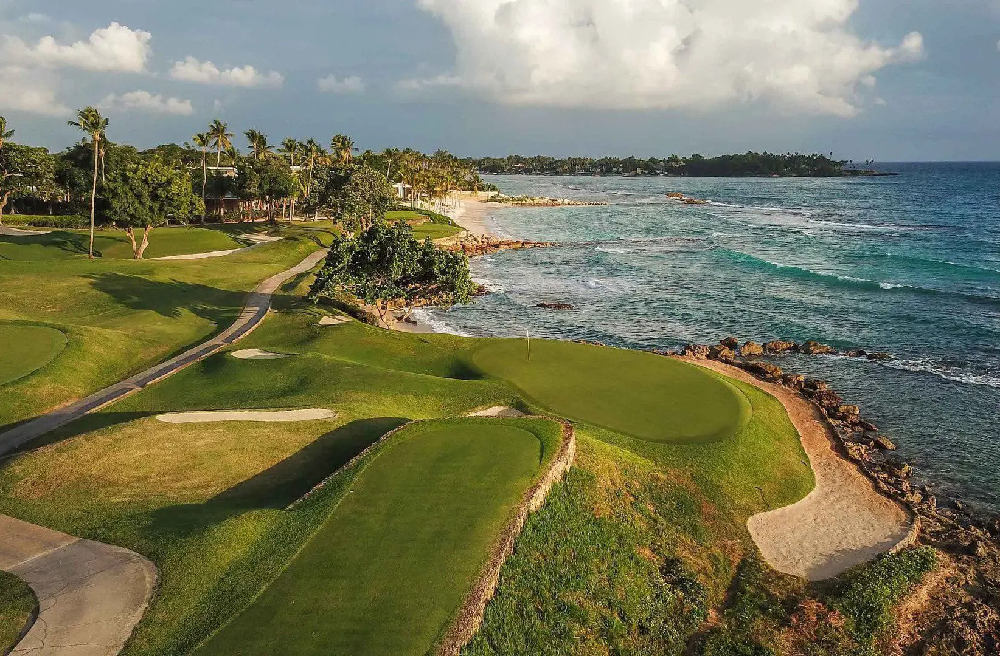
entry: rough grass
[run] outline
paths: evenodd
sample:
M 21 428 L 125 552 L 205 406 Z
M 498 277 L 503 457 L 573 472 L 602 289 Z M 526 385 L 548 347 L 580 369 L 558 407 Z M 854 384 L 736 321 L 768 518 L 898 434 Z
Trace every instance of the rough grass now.
M 69 341 L 67 347 L 43 368 L 0 387 L 0 427 L 30 418 L 46 410 L 84 396 L 159 361 L 223 329 L 237 317 L 248 292 L 262 280 L 301 261 L 329 234 L 295 232 L 286 240 L 227 257 L 210 260 L 156 262 L 106 259 L 91 261 L 84 259 L 0 260 L 0 321 L 6 325 L 14 322 L 31 323 L 61 331 Z
M 16 644 L 32 613 L 37 603 L 35 596 L 27 584 L 12 574 L 0 570 L 0 654 L 5 654 Z
M 550 457 L 558 443 L 560 428 L 555 422 L 462 419 L 416 424 L 398 433 L 355 480 L 347 496 L 280 577 L 246 611 L 208 642 L 198 653 L 282 654 L 425 654 L 440 639 L 485 562 L 490 547 L 543 464 L 543 450 Z
M 27 375 L 45 366 L 65 348 L 67 340 L 63 333 L 50 327 L 26 324 L 0 324 L 0 344 L 6 345 L 0 352 L 0 385 L 4 385 Z
M 744 425 L 749 417 L 749 405 L 744 397 L 729 384 L 689 364 L 647 353 L 611 349 L 595 346 L 548 340 L 535 340 L 529 348 L 524 340 L 492 340 L 475 352 L 472 359 L 476 366 L 491 375 L 509 380 L 540 405 L 563 417 L 582 421 L 650 441 L 688 443 L 711 441 L 730 437 Z

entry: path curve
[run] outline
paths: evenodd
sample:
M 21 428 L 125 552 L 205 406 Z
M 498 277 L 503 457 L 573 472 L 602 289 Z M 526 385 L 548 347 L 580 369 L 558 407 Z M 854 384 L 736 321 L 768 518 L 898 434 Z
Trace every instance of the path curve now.
M 156 587 L 157 573 L 155 566 L 141 555 L 123 548 L 78 538 L 0 514 L 0 568 L 21 578 L 32 588 L 39 602 L 39 613 L 31 627 L 10 653 L 14 656 L 111 656 L 120 651 L 141 618 Z
M 297 265 L 262 282 L 249 294 L 241 314 L 232 325 L 221 333 L 205 342 L 131 377 L 66 406 L 57 409 L 0 434 L 0 456 L 36 438 L 176 373 L 184 368 L 209 356 L 244 337 L 257 327 L 269 311 L 271 297 L 281 284 L 293 277 L 310 270 L 325 258 L 327 249 L 322 249 L 311 254 Z
M 805 498 L 791 505 L 754 515 L 747 522 L 748 530 L 769 565 L 779 571 L 812 580 L 832 578 L 852 567 L 894 549 L 910 536 L 913 518 L 906 509 L 880 493 L 858 467 L 838 454 L 831 429 L 816 407 L 800 395 L 785 387 L 762 381 L 735 367 L 713 361 L 682 358 L 687 361 L 755 386 L 777 398 L 784 406 L 799 435 L 816 478 L 816 486 Z
M 0 225 L 0 235 L 9 236 L 31 236 L 48 234 L 52 232 L 52 230 L 25 230 L 13 227 Z
M 248 235 L 244 238 L 255 243 L 251 244 L 253 245 L 232 249 L 211 251 L 207 252 L 166 256 L 149 259 L 156 260 L 195 260 L 206 259 L 225 256 L 250 250 L 276 241 L 280 241 L 282 237 L 262 235 Z

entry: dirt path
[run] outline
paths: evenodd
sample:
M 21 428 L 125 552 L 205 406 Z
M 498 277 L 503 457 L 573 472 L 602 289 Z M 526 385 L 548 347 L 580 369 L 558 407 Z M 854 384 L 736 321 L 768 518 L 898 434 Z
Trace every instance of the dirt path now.
M 142 556 L 126 549 L 79 538 L 0 515 L 0 568 L 21 578 L 32 588 L 39 602 L 39 613 L 28 632 L 10 653 L 16 656 L 111 656 L 120 651 L 143 614 L 156 586 L 157 575 L 155 566 Z
M 24 423 L 0 435 L 0 456 L 36 438 L 163 379 L 241 339 L 259 325 L 269 311 L 271 297 L 281 284 L 295 276 L 310 270 L 324 258 L 327 251 L 323 249 L 311 254 L 296 266 L 275 275 L 260 283 L 254 291 L 249 294 L 242 313 L 230 327 L 211 339 L 173 358 L 80 400 Z
M 880 493 L 853 463 L 838 455 L 831 430 L 814 405 L 788 388 L 758 380 L 740 369 L 717 362 L 684 358 L 684 360 L 758 387 L 781 401 L 799 434 L 815 475 L 816 488 L 796 504 L 752 516 L 748 521 L 749 532 L 768 563 L 776 570 L 811 580 L 827 579 L 894 548 L 909 535 L 914 520 L 906 510 Z

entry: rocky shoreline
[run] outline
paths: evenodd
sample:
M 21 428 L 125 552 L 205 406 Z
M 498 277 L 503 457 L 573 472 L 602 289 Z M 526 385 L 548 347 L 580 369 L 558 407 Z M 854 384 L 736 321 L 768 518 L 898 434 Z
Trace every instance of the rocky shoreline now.
M 541 197 L 527 196 L 507 196 L 500 194 L 496 194 L 486 199 L 485 202 L 501 205 L 516 207 L 553 207 L 576 206 L 602 206 L 609 204 L 604 201 L 583 201 L 564 198 Z
M 932 647 L 949 649 L 949 653 L 976 654 L 995 654 L 1000 650 L 1000 518 L 979 512 L 956 499 L 938 499 L 928 485 L 916 485 L 912 480 L 913 467 L 895 455 L 896 446 L 874 423 L 863 418 L 858 407 L 848 403 L 823 380 L 787 372 L 759 357 L 795 353 L 814 355 L 839 353 L 835 348 L 811 340 L 800 344 L 787 341 L 774 341 L 761 344 L 729 337 L 714 345 L 689 344 L 679 352 L 656 351 L 659 355 L 673 356 L 678 355 L 719 361 L 739 368 L 761 380 L 782 385 L 800 394 L 816 406 L 833 430 L 839 452 L 857 465 L 882 493 L 910 510 L 917 520 L 913 543 L 934 547 L 944 554 L 944 575 L 928 587 L 920 625 L 930 627 L 917 640 L 914 653 L 924 653 Z M 856 349 L 840 355 L 878 360 L 893 359 L 890 354 Z
M 553 247 L 559 245 L 554 242 L 544 242 L 501 238 L 490 234 L 479 235 L 469 233 L 450 239 L 438 241 L 438 246 L 445 250 L 464 253 L 467 257 L 473 257 L 487 255 L 506 250 L 521 250 L 535 248 Z

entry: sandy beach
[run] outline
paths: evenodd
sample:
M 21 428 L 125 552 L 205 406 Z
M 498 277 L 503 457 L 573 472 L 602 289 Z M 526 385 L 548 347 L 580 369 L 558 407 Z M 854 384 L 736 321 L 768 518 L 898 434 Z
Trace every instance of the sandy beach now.
M 490 234 L 486 220 L 489 213 L 499 206 L 485 201 L 496 192 L 452 192 L 449 202 L 455 204 L 455 209 L 450 212 L 446 212 L 454 222 L 469 232 L 478 236 Z

